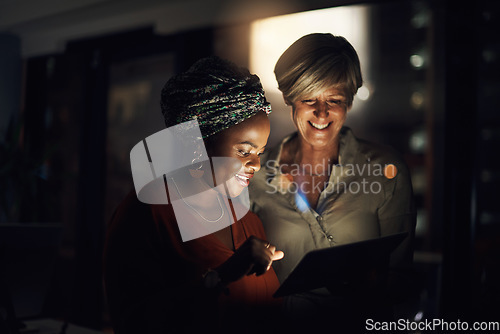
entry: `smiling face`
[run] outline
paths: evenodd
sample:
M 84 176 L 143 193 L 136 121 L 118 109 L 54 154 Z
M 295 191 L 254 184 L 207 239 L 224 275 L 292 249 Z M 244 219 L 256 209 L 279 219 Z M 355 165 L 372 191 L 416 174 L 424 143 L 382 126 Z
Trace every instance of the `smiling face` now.
M 270 132 L 270 123 L 266 114 L 262 112 L 258 112 L 257 114 L 244 121 L 221 132 L 210 139 L 207 148 L 208 155 L 212 157 L 227 157 L 234 158 L 238 165 L 236 168 L 233 166 L 221 166 L 215 169 L 215 174 L 216 180 L 227 180 L 226 182 L 230 197 L 237 197 L 249 183 L 251 179 L 260 168 L 260 156 L 264 151 Z
M 292 104 L 292 115 L 293 121 L 299 132 L 301 139 L 315 149 L 328 147 L 337 144 L 339 133 L 345 121 L 348 108 L 348 100 L 344 91 L 340 88 L 330 88 L 320 93 L 302 97 Z

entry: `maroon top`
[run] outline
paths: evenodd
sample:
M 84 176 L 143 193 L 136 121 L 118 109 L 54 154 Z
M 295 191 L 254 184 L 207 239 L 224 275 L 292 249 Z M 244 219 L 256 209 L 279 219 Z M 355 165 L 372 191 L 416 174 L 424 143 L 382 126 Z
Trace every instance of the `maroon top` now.
M 202 287 L 202 275 L 210 268 L 216 268 L 228 259 L 234 252 L 228 248 L 214 235 L 209 235 L 186 242 L 182 241 L 173 210 L 171 205 L 148 205 L 138 201 L 135 193 L 131 192 L 117 209 L 111 220 L 106 241 L 104 261 L 105 285 L 111 319 L 116 334 L 131 333 L 137 334 L 183 332 L 211 333 L 214 329 L 224 332 L 247 332 L 260 324 L 269 322 L 276 313 L 281 301 L 271 297 L 280 285 L 272 268 L 262 276 L 250 275 L 228 285 L 229 294 L 220 293 Z M 256 215 L 250 212 L 231 226 L 236 249 L 240 247 L 248 237 L 253 236 L 266 240 L 262 223 Z

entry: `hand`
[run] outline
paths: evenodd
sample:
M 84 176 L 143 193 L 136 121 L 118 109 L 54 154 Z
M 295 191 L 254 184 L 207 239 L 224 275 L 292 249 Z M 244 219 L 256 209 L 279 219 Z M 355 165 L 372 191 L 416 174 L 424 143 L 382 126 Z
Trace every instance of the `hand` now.
M 251 235 L 241 247 L 237 249 L 233 255 L 225 262 L 214 270 L 218 271 L 223 284 L 227 284 L 231 282 L 236 281 L 247 275 L 255 274 L 259 276 L 263 274 L 270 269 L 272 262 L 283 258 L 284 254 L 282 251 L 276 251 L 276 247 L 263 240 Z

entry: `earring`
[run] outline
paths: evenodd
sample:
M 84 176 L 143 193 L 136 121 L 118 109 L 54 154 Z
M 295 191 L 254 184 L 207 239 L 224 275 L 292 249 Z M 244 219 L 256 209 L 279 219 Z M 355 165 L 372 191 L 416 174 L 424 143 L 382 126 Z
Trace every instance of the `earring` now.
M 202 154 L 200 151 L 196 151 L 195 150 L 194 155 L 198 155 L 192 160 L 192 166 L 193 167 L 189 168 L 189 172 L 193 178 L 200 178 L 202 177 L 204 173 L 203 166 L 203 162 L 198 162 L 201 160 Z

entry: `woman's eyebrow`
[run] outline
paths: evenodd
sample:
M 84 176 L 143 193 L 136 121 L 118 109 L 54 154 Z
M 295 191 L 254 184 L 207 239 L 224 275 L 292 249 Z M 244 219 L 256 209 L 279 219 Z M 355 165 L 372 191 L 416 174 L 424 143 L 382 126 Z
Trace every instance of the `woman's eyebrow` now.
M 256 149 L 259 147 L 256 144 L 250 141 L 244 141 L 237 144 L 242 145 L 249 145 L 254 148 Z M 265 147 L 266 146 L 262 147 L 265 148 Z
M 244 145 L 249 145 L 253 147 L 253 148 L 257 148 L 257 145 L 252 142 L 248 141 L 243 141 L 237 144 Z

